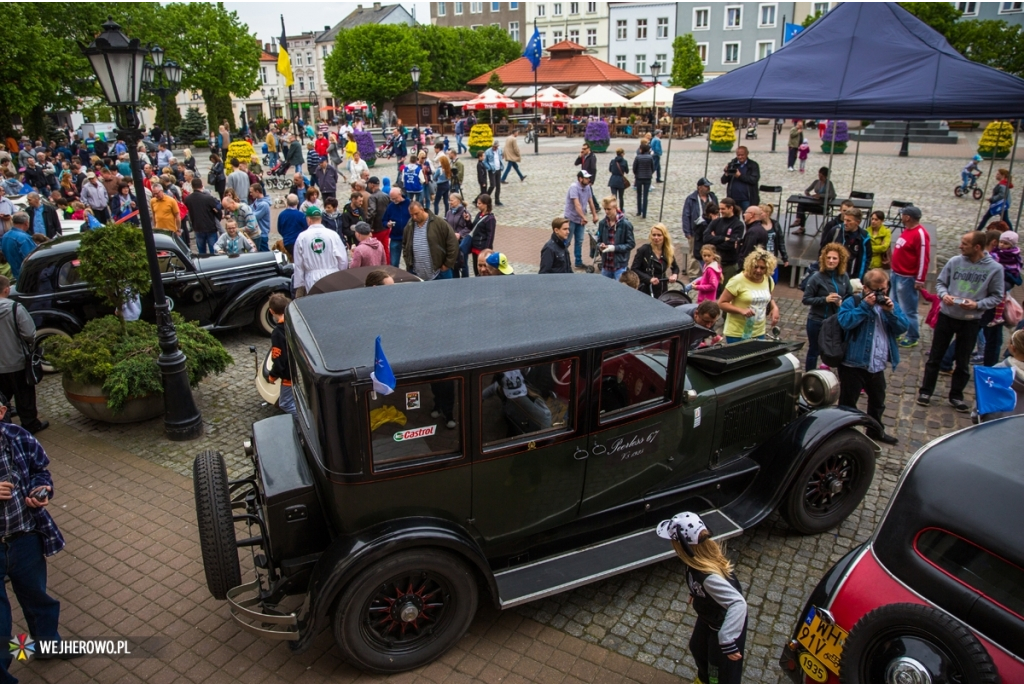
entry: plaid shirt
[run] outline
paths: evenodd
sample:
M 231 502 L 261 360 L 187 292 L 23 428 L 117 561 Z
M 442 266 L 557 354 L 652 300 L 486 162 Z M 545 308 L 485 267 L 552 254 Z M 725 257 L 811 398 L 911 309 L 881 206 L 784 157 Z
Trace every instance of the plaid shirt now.
M 65 542 L 54 520 L 44 508 L 31 508 L 24 502 L 29 493 L 44 485 L 49 486 L 53 497 L 53 482 L 48 468 L 49 460 L 40 443 L 26 430 L 11 423 L 0 423 L 0 472 L 15 475 L 14 495 L 10 500 L 0 501 L 3 509 L 3 520 L 0 537 L 22 532 L 36 531 L 43 537 L 44 555 L 51 556 L 63 549 Z

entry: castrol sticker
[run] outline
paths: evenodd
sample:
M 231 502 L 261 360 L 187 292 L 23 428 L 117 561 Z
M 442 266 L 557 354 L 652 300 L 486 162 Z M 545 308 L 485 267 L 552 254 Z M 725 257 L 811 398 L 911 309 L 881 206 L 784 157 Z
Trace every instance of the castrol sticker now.
M 416 428 L 399 431 L 394 434 L 394 441 L 398 442 L 432 436 L 436 433 L 436 425 L 432 425 L 430 426 Z

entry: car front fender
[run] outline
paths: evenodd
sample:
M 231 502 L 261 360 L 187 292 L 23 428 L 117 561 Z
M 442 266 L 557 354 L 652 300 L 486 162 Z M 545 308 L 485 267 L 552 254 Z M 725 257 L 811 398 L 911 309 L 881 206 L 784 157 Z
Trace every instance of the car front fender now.
M 337 537 L 318 559 L 311 576 L 304 612 L 299 618 L 300 639 L 290 642 L 291 649 L 297 653 L 307 650 L 336 599 L 350 581 L 369 564 L 401 550 L 425 547 L 439 547 L 449 549 L 466 559 L 486 582 L 496 607 L 498 595 L 497 585 L 490 567 L 481 549 L 466 530 L 447 520 L 427 517 L 416 517 L 385 522 L 354 535 Z
M 861 426 L 878 430 L 880 427 L 875 420 L 858 410 L 842 407 L 830 407 L 801 414 L 777 434 L 766 440 L 747 456 L 760 464 L 760 471 L 744 494 L 722 511 L 743 528 L 752 527 L 769 515 L 779 504 L 802 466 L 814 451 L 833 435 L 844 429 Z
M 290 293 L 291 283 L 289 278 L 282 276 L 275 276 L 260 281 L 249 286 L 230 302 L 225 304 L 218 316 L 214 329 L 227 329 L 240 327 L 250 324 L 254 319 L 256 309 L 266 297 L 276 292 Z
M 68 312 L 56 309 L 38 309 L 29 311 L 32 317 L 37 329 L 44 328 L 57 328 L 65 332 L 70 335 L 74 335 L 82 330 L 84 324 L 75 316 Z

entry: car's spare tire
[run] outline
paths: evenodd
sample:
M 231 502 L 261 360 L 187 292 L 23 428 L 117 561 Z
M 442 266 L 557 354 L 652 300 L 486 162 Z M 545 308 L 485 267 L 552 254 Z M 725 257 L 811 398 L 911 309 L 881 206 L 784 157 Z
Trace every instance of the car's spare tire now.
M 999 683 L 998 671 L 986 649 L 969 629 L 957 619 L 934 607 L 907 603 L 885 605 L 864 615 L 852 628 L 845 642 L 840 667 L 840 683 L 889 683 L 912 682 L 950 683 Z
M 228 590 L 241 584 L 241 578 L 226 467 L 220 452 L 207 450 L 200 453 L 194 460 L 193 475 L 198 530 L 205 573 L 208 587 L 214 598 L 224 601 Z
M 854 429 L 844 429 L 832 436 L 813 452 L 799 472 L 780 508 L 782 515 L 792 528 L 803 534 L 817 534 L 834 528 L 849 516 L 861 502 L 872 481 L 875 469 L 875 453 L 872 443 L 863 435 Z
M 341 594 L 332 620 L 335 640 L 345 657 L 358 668 L 383 673 L 399 673 L 427 664 L 444 654 L 460 640 L 475 616 L 478 602 L 478 591 L 475 576 L 469 566 L 457 555 L 439 549 L 419 548 L 393 554 L 363 569 Z

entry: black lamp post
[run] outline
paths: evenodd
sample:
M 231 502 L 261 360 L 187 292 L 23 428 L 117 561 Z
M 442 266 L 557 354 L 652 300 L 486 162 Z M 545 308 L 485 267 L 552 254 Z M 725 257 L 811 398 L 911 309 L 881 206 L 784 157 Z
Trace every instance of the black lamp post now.
M 181 79 L 181 67 L 174 60 L 164 60 L 165 53 L 161 47 L 155 45 L 150 52 L 152 62 L 146 62 L 143 67 L 142 87 L 160 98 L 163 115 L 163 127 L 169 146 L 171 137 L 168 127 L 166 97 L 177 92 Z
M 419 67 L 414 65 L 411 69 L 410 73 L 413 84 L 415 96 L 416 122 L 417 134 L 420 130 L 420 111 L 418 97 L 418 90 L 421 71 Z M 416 135 L 416 150 L 418 155 L 420 148 L 420 136 Z
M 157 362 L 162 371 L 165 411 L 165 435 L 172 440 L 179 441 L 197 438 L 203 433 L 202 417 L 192 395 L 186 368 L 186 358 L 180 349 L 164 291 L 161 271 L 157 259 L 150 211 L 141 177 L 137 145 L 142 138 L 137 112 L 141 104 L 142 77 L 146 56 L 151 53 L 136 39 L 129 40 L 113 20 L 109 17 L 100 35 L 88 46 L 80 45 L 82 52 L 89 60 L 108 102 L 115 112 L 118 125 L 118 134 L 126 142 L 130 159 L 140 218 L 150 272 L 159 343 L 161 351 Z
M 657 90 L 658 80 L 661 68 L 661 64 L 656 61 L 651 66 L 651 71 L 654 82 L 652 101 L 653 112 L 652 129 L 652 137 L 654 129 L 657 127 L 658 120 L 657 113 Z
M 317 93 L 312 89 L 309 94 L 308 99 L 310 106 L 310 121 L 311 125 L 317 119 L 315 115 L 318 114 L 318 108 L 319 102 Z

